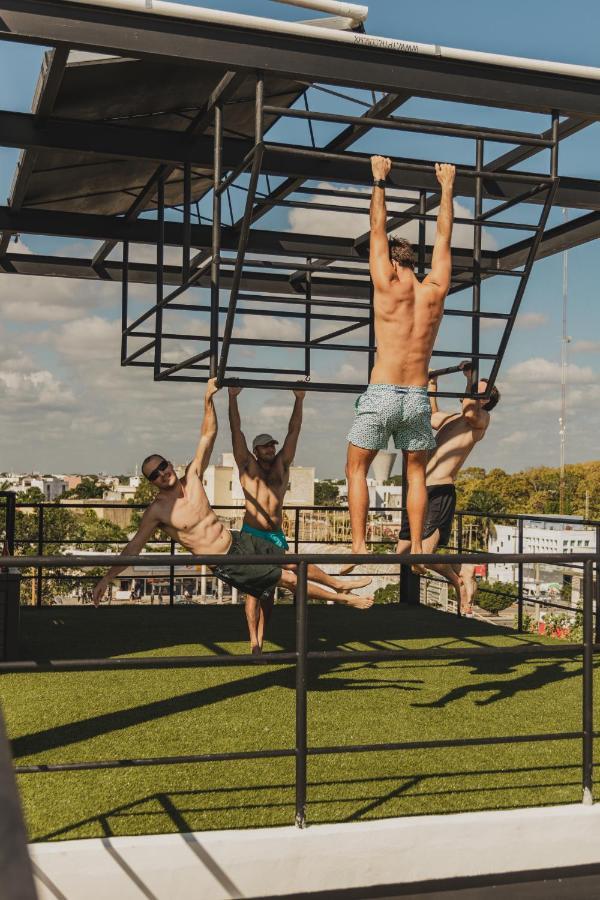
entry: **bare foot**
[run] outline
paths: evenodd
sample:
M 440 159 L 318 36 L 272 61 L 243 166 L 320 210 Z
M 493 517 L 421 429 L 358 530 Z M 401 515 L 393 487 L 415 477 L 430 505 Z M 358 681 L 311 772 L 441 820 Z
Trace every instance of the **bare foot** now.
M 365 610 L 371 607 L 374 603 L 374 598 L 371 596 L 362 596 L 351 594 L 347 594 L 345 597 L 345 604 L 358 609 Z
M 252 655 L 261 655 L 262 653 L 262 648 L 258 645 L 252 645 L 251 650 Z
M 336 590 L 342 593 L 346 593 L 369 585 L 372 581 L 372 577 L 366 576 L 350 579 L 338 580 L 335 585 Z
M 411 570 L 415 575 L 424 576 L 426 575 L 426 569 L 424 565 L 420 564 L 411 564 Z
M 349 563 L 341 566 L 339 575 L 346 575 L 353 571 L 357 564 L 355 563 Z M 361 547 L 352 547 L 352 554 L 367 554 L 369 551 L 364 543 Z

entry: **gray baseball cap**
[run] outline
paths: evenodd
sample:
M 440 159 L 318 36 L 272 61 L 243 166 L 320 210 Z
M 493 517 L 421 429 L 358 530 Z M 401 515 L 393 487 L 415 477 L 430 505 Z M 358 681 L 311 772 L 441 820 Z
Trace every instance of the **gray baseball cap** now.
M 252 444 L 252 448 L 253 452 L 258 446 L 263 446 L 272 443 L 278 444 L 279 442 L 275 439 L 268 433 L 261 433 L 254 438 Z

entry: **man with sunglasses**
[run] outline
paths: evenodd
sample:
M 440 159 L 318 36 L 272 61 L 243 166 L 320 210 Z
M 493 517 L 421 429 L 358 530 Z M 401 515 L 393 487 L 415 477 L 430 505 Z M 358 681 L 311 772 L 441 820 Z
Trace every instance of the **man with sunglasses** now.
M 279 554 L 288 550 L 289 546 L 282 528 L 284 499 L 288 487 L 290 470 L 295 456 L 301 429 L 305 391 L 299 388 L 293 390 L 295 401 L 289 422 L 287 434 L 279 451 L 277 447 L 278 442 L 268 433 L 260 433 L 253 439 L 251 452 L 242 429 L 238 401 L 242 388 L 232 385 L 229 389 L 229 417 L 234 458 L 238 467 L 240 481 L 245 497 L 245 513 L 241 531 L 243 535 L 251 535 L 260 542 L 261 552 Z M 274 594 L 259 601 L 251 595 L 246 596 L 245 607 L 251 643 L 262 643 L 264 632 L 273 608 Z M 329 574 L 311 563 L 308 567 L 308 578 L 342 594 L 368 585 L 373 579 L 366 577 L 348 579 Z M 295 572 L 296 566 L 291 564 L 283 567 Z
M 211 507 L 203 485 L 203 475 L 209 463 L 218 429 L 214 398 L 217 388 L 215 379 L 209 379 L 204 400 L 204 416 L 198 445 L 193 459 L 182 479 L 178 478 L 171 463 L 159 454 L 152 454 L 143 461 L 142 471 L 146 478 L 158 487 L 158 494 L 144 513 L 138 530 L 122 552 L 123 557 L 137 555 L 159 527 L 193 555 L 223 555 L 223 563 L 214 568 L 215 574 L 223 580 L 260 601 L 280 586 L 294 592 L 297 582 L 296 574 L 275 564 L 250 566 L 237 562 L 236 558 L 254 554 L 264 554 L 265 541 L 252 535 L 229 530 L 219 519 Z M 309 582 L 308 589 L 309 598 L 335 601 L 361 609 L 370 608 L 374 598 L 358 596 L 350 593 L 334 593 Z M 127 567 L 118 565 L 111 567 L 93 590 L 93 601 L 97 607 L 110 582 Z M 252 641 L 252 653 L 260 653 L 262 648 L 261 634 L 254 634 Z

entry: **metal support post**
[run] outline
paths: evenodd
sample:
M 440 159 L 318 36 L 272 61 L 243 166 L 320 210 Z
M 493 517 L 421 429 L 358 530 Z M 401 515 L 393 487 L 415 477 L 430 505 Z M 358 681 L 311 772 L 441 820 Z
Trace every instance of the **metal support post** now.
M 169 567 L 169 603 L 172 607 L 174 604 L 174 588 L 175 568 L 174 564 Z M 171 539 L 170 546 L 170 554 L 173 555 L 175 554 L 175 541 Z
M 309 267 L 306 272 L 305 291 L 305 297 L 306 301 L 305 310 L 305 335 L 304 339 L 306 344 L 305 349 L 305 363 L 304 361 L 305 374 L 307 378 L 310 376 L 311 369 L 310 352 L 311 330 L 311 312 L 312 290 L 312 271 Z M 311 264 L 311 259 L 307 257 L 307 266 Z
M 374 308 L 374 288 L 372 280 L 370 282 L 370 298 L 369 315 L 368 338 L 368 345 L 369 349 L 368 354 L 368 376 L 367 380 L 369 383 L 375 362 L 375 331 Z
M 517 629 L 520 634 L 523 630 L 523 563 L 519 561 L 518 566 L 518 620 Z M 524 539 L 523 530 L 523 518 L 518 518 L 518 543 L 517 552 L 522 555 L 523 552 Z
M 218 384 L 222 385 L 226 370 L 238 298 L 241 282 L 242 272 L 251 223 L 254 204 L 263 155 L 264 147 L 262 140 L 263 134 L 264 77 L 262 73 L 258 73 L 256 83 L 255 108 L 255 144 L 253 150 L 252 166 L 248 188 L 244 213 L 241 225 L 235 267 L 232 279 L 231 290 L 217 374 Z
M 6 543 L 9 554 L 14 556 L 15 552 L 16 511 L 16 494 L 13 492 L 6 492 Z
M 123 242 L 122 259 L 122 275 L 121 288 L 122 310 L 121 358 L 121 366 L 127 365 L 128 319 L 128 297 L 129 255 L 129 241 Z
M 595 584 L 596 592 L 595 615 L 595 642 L 600 644 L 600 525 L 596 525 L 596 577 Z
M 296 791 L 295 810 L 295 823 L 297 827 L 302 828 L 306 825 L 307 773 L 307 562 L 300 562 L 297 571 L 296 606 L 296 713 L 295 780 Z
M 418 235 L 418 272 L 421 279 L 425 274 L 425 263 L 426 241 L 426 220 L 424 217 L 426 214 L 426 192 L 422 190 L 420 193 L 419 204 L 419 213 L 423 218 L 419 218 Z
M 42 556 L 44 552 L 44 508 L 41 504 L 38 508 L 38 530 L 37 543 L 38 555 Z M 42 603 L 43 570 L 40 566 L 36 572 L 36 606 L 41 609 Z
M 182 259 L 182 284 L 186 284 L 190 276 L 191 227 L 191 208 L 192 202 L 191 179 L 191 162 L 185 162 L 183 172 L 183 236 Z
M 479 378 L 480 326 L 481 276 L 481 251 L 482 229 L 480 218 L 482 214 L 482 177 L 478 174 L 475 185 L 474 214 L 474 232 L 473 263 L 474 267 L 472 303 L 472 393 L 477 393 Z M 483 169 L 484 151 L 484 141 L 477 138 L 476 145 L 476 160 L 475 167 L 479 173 Z
M 220 277 L 221 227 L 221 216 L 222 202 L 219 187 L 222 175 L 223 118 L 222 104 L 216 103 L 214 111 L 214 157 L 212 223 L 211 295 L 210 334 L 210 376 L 215 377 L 217 373 L 219 336 L 219 299 Z
M 593 724 L 593 578 L 594 562 L 590 560 L 584 563 L 583 596 L 583 724 L 582 781 L 583 793 L 582 802 L 590 806 L 593 802 L 593 741 L 594 737 Z
M 300 508 L 296 506 L 295 513 L 294 536 L 294 551 L 297 555 L 299 552 L 299 539 L 300 517 Z
M 559 115 L 557 111 L 553 111 L 552 115 L 551 132 L 552 136 L 551 157 L 551 164 L 550 169 L 552 178 L 555 179 L 558 177 L 558 162 L 559 140 Z
M 155 381 L 161 374 L 163 308 L 161 304 L 163 298 L 164 282 L 164 262 L 165 226 L 164 179 L 161 177 L 158 183 L 157 196 L 158 215 L 157 220 L 158 227 L 156 265 L 156 301 L 157 307 L 155 313 L 155 335 L 154 358 L 154 375 Z

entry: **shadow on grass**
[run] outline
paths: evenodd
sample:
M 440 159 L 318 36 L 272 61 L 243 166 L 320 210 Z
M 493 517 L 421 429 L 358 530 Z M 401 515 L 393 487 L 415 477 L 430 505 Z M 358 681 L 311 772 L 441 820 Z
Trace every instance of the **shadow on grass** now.
M 40 609 L 23 608 L 21 619 L 21 657 L 41 660 L 65 658 L 100 658 L 132 654 L 177 653 L 179 647 L 197 646 L 197 652 L 222 653 L 239 643 L 242 652 L 246 652 L 248 639 L 242 606 L 152 607 L 86 607 L 44 607 Z M 454 642 L 476 646 L 485 645 L 488 639 L 501 637 L 510 641 L 535 646 L 540 644 L 529 637 L 473 619 L 465 620 L 430 608 L 401 605 L 379 605 L 365 612 L 341 607 L 311 604 L 309 608 L 309 648 L 321 650 L 336 649 L 352 643 L 374 649 L 398 648 L 416 641 L 439 647 L 452 646 Z M 295 610 L 290 604 L 276 606 L 268 635 L 269 642 L 285 650 L 293 650 L 295 641 Z
M 519 805 L 519 792 L 537 790 L 572 791 L 575 800 L 580 783 L 578 763 L 572 764 L 536 765 L 506 768 L 492 767 L 469 772 L 459 768 L 436 772 L 401 773 L 379 777 L 339 778 L 328 780 L 308 779 L 308 817 L 314 822 L 339 821 L 353 822 L 374 818 L 373 814 L 384 805 L 398 799 L 406 801 L 405 808 L 393 814 L 418 815 L 432 810 L 418 808 L 418 801 L 439 800 L 435 813 L 457 811 L 450 800 L 462 795 L 461 812 L 483 808 L 479 799 L 483 794 L 495 799 L 486 808 L 509 809 Z M 216 827 L 248 827 L 247 812 L 253 810 L 271 814 L 272 825 L 292 824 L 294 815 L 294 784 L 291 780 L 272 784 L 242 783 L 189 790 L 157 791 L 39 836 L 40 841 L 74 838 L 82 830 L 90 837 L 90 828 L 98 827 L 98 835 L 106 838 L 139 832 L 137 828 L 126 823 L 145 817 L 153 820 L 152 833 L 171 832 L 189 833 L 206 827 L 205 818 L 223 813 L 231 814 L 230 825 L 217 823 Z M 254 795 L 236 810 L 233 798 L 240 793 Z M 557 797 L 540 798 L 540 805 L 550 805 Z M 337 815 L 327 810 L 327 806 L 338 806 Z M 505 780 L 503 784 L 497 784 L 498 776 Z M 457 784 L 457 779 L 466 779 L 462 785 Z M 240 822 L 234 818 L 239 810 Z M 332 788 L 338 789 L 332 799 Z M 447 779 L 446 786 L 438 783 Z

